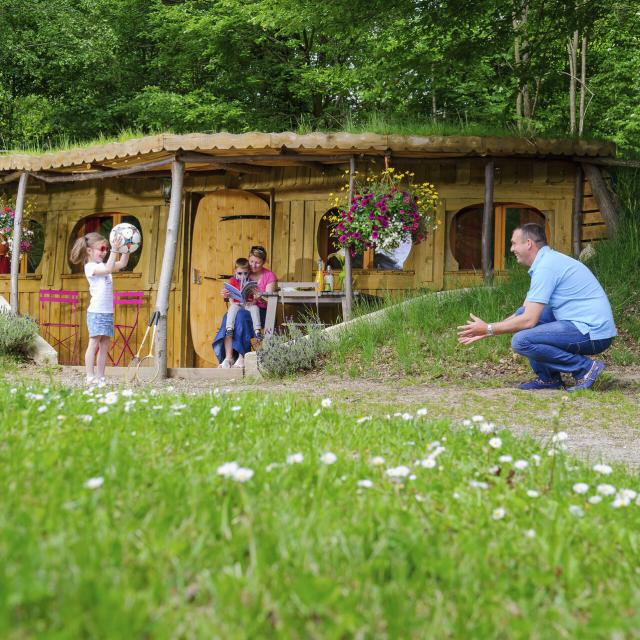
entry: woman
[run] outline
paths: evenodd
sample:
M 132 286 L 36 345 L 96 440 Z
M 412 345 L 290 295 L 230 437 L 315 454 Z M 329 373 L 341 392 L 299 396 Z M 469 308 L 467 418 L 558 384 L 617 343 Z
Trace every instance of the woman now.
M 233 336 L 226 336 L 226 313 L 212 345 L 221 368 L 235 367 L 240 368 L 244 367 L 244 355 L 251 350 L 251 339 L 255 337 L 250 313 L 244 309 L 240 309 L 236 318 Z M 249 266 L 250 270 L 249 279 L 257 282 L 258 290 L 263 293 L 274 293 L 277 285 L 277 278 L 275 274 L 264 266 L 267 256 L 265 248 L 261 246 L 252 246 L 249 255 Z M 257 304 L 260 309 L 261 324 L 264 328 L 266 316 L 267 301 L 258 298 Z M 223 290 L 223 296 L 228 299 L 228 293 Z

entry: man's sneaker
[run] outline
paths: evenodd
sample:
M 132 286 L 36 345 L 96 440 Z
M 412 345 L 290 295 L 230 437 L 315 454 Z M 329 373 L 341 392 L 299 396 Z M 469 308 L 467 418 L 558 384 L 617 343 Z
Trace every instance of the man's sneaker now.
M 226 331 L 226 337 L 233 337 L 234 335 L 234 329 L 232 328 L 227 328 Z
M 540 378 L 533 379 L 534 380 L 518 385 L 519 390 L 553 390 L 562 389 L 563 387 L 562 381 L 558 379 L 550 381 L 545 381 Z
M 596 380 L 605 368 L 604 362 L 598 360 L 594 360 L 587 374 L 582 378 L 576 381 L 575 385 L 567 388 L 567 392 L 572 392 L 590 388 L 596 381 Z

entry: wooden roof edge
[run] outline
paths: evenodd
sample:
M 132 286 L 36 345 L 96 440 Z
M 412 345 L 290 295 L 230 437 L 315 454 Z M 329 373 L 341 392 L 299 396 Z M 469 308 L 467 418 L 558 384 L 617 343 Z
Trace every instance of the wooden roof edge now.
M 220 152 L 245 156 L 248 160 L 253 155 L 272 155 L 281 159 L 286 158 L 283 149 L 299 156 L 325 155 L 329 152 L 347 156 L 353 154 L 379 155 L 387 152 L 421 154 L 425 157 L 439 153 L 459 153 L 463 155 L 514 155 L 537 156 L 560 155 L 570 157 L 615 157 L 615 143 L 566 139 L 535 139 L 487 136 L 415 136 L 343 133 L 314 133 L 299 135 L 291 132 L 275 133 L 254 132 L 242 134 L 219 133 L 213 134 L 163 134 L 40 155 L 24 153 L 0 155 L 0 171 L 43 171 L 111 161 L 146 163 L 149 155 L 166 153 L 168 158 L 178 151 Z

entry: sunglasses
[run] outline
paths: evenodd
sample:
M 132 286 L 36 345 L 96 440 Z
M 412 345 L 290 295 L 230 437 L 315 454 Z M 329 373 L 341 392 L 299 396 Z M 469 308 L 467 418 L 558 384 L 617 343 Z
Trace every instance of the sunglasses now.
M 93 248 L 101 252 L 105 252 L 108 251 L 108 246 L 106 245 L 97 245 L 93 247 Z

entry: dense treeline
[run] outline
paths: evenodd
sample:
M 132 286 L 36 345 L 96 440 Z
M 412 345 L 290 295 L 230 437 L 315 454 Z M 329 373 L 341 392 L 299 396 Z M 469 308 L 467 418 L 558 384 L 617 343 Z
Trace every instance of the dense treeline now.
M 374 117 L 397 122 L 452 123 L 462 131 L 475 131 L 601 137 L 615 140 L 628 154 L 640 152 L 640 12 L 636 0 L 179 0 L 0 0 L 0 146 L 5 149 L 114 135 L 127 128 L 142 131 L 284 130 L 339 129 L 369 122 Z

